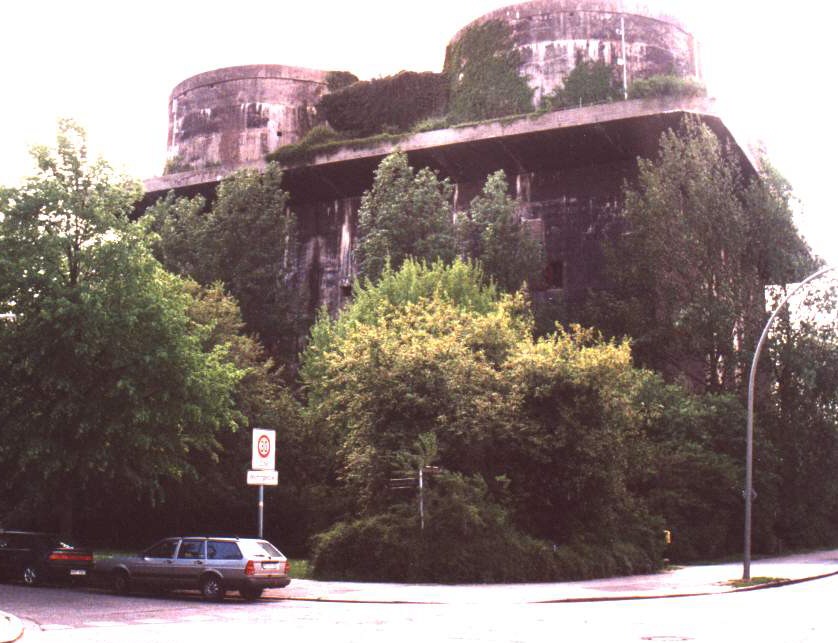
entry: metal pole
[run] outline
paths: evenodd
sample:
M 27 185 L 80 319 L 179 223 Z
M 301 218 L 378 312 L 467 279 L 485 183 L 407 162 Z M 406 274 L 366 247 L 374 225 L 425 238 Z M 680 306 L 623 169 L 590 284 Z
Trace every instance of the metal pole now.
M 627 100 L 628 96 L 627 87 L 627 65 L 628 61 L 626 52 L 625 33 L 625 27 L 624 16 L 621 15 L 620 25 L 621 41 L 621 50 L 623 66 L 623 86 L 624 100 Z
M 419 499 L 420 521 L 420 528 L 423 532 L 424 530 L 425 523 L 424 518 L 424 513 L 423 490 L 423 467 L 420 467 L 419 470 L 418 482 L 419 486 Z
M 767 337 L 770 327 L 780 311 L 793 295 L 811 281 L 834 269 L 828 266 L 817 271 L 801 282 L 783 298 L 770 317 L 763 330 L 755 350 L 750 371 L 748 387 L 748 402 L 746 436 L 746 466 L 745 489 L 745 517 L 744 542 L 743 580 L 750 580 L 751 552 L 751 537 L 753 482 L 753 445 L 754 397 L 757 363 L 763 346 Z
M 258 485 L 258 537 L 263 539 L 264 509 L 264 485 Z

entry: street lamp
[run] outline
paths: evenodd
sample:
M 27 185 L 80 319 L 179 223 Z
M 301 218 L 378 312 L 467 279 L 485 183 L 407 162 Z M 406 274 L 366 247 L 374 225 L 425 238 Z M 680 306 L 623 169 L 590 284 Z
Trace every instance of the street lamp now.
M 755 350 L 750 371 L 748 389 L 748 402 L 746 444 L 745 514 L 743 576 L 743 580 L 750 580 L 752 503 L 753 489 L 753 418 L 754 394 L 757 364 L 763 345 L 767 337 L 769 329 L 777 315 L 790 298 L 806 285 L 817 278 L 834 269 L 834 267 L 828 266 L 814 273 L 801 282 L 783 298 L 770 317 L 763 330 Z

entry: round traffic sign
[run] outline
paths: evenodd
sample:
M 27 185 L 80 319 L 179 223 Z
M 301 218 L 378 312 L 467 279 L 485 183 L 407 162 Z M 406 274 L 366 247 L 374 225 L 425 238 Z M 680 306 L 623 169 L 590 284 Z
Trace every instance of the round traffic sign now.
M 260 457 L 265 458 L 269 456 L 271 449 L 270 439 L 265 435 L 261 435 L 258 440 L 257 447 L 258 452 Z

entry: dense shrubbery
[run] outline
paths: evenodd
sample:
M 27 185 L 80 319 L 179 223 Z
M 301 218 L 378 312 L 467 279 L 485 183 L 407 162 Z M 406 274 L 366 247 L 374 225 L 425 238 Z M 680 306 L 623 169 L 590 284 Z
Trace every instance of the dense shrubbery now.
M 426 490 L 425 530 L 421 529 L 414 504 L 401 503 L 394 505 L 386 512 L 338 523 L 315 538 L 312 559 L 312 572 L 315 578 L 370 581 L 411 582 L 541 582 L 559 579 L 572 580 L 618 575 L 647 573 L 659 568 L 662 546 L 647 548 L 629 542 L 577 541 L 570 544 L 556 545 L 530 537 L 512 524 L 502 506 L 488 497 L 486 484 L 480 478 L 449 474 L 432 479 Z
M 633 368 L 628 344 L 603 341 L 596 332 L 577 329 L 534 340 L 527 305 L 522 296 L 500 295 L 482 285 L 482 272 L 466 264 L 427 267 L 408 260 L 397 273 L 387 267 L 377 284 L 357 288 L 355 302 L 337 319 L 320 318 L 313 331 L 302 369 L 312 421 L 338 446 L 341 487 L 356 520 L 342 523 L 316 541 L 314 568 L 317 575 L 408 580 L 541 580 L 651 571 L 662 563 L 664 527 L 692 530 L 707 514 L 687 515 L 673 498 L 656 498 L 657 480 L 678 481 L 674 488 L 703 493 L 706 485 L 716 485 L 724 497 L 736 468 L 723 459 L 715 463 L 705 431 L 729 420 L 715 408 L 698 406 L 684 390 L 665 387 L 654 374 Z M 391 488 L 390 479 L 411 471 L 432 463 L 444 471 L 427 482 L 425 534 L 419 534 L 416 504 L 405 504 L 405 490 Z M 688 470 L 699 478 L 677 479 L 687 455 L 706 465 Z M 434 545 L 429 552 L 422 537 Z M 682 457 L 662 457 L 671 451 Z
M 376 133 L 406 131 L 415 123 L 424 119 L 442 115 L 446 112 L 448 99 L 448 82 L 443 75 L 430 72 L 419 73 L 403 71 L 393 76 L 366 81 L 360 81 L 323 96 L 317 106 L 318 112 L 334 129 L 356 136 L 368 136 Z

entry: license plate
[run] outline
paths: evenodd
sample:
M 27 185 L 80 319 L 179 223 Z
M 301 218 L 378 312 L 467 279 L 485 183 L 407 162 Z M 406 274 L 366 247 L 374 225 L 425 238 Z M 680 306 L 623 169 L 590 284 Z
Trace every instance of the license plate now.
M 71 576 L 85 576 L 87 572 L 86 570 L 82 569 L 71 569 L 69 573 L 70 573 Z
M 278 569 L 278 563 L 262 563 L 262 568 L 266 570 L 274 570 Z

